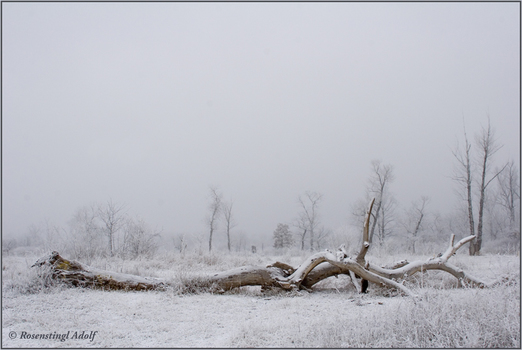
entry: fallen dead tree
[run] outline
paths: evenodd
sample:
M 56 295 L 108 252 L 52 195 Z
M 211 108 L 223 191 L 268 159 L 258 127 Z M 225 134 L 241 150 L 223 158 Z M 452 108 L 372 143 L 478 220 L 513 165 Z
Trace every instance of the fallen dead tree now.
M 254 285 L 266 288 L 278 288 L 286 290 L 297 290 L 302 289 L 309 290 L 317 283 L 326 278 L 343 274 L 348 274 L 359 292 L 365 293 L 370 282 L 398 290 L 404 294 L 412 296 L 415 294 L 401 282 L 419 272 L 424 272 L 430 270 L 439 270 L 447 272 L 456 277 L 458 286 L 467 285 L 482 288 L 492 286 L 447 262 L 461 246 L 473 240 L 476 236 L 468 236 L 455 243 L 455 236 L 451 235 L 450 244 L 446 251 L 438 256 L 424 261 L 416 261 L 410 262 L 403 260 L 390 266 L 380 267 L 366 261 L 366 254 L 370 246 L 368 237 L 369 223 L 374 200 L 372 200 L 367 210 L 363 228 L 363 240 L 361 248 L 356 258 L 350 258 L 342 245 L 335 253 L 328 250 L 314 254 L 305 260 L 298 268 L 279 262 L 264 267 L 254 266 L 246 266 L 215 274 L 206 278 L 190 281 L 191 289 L 200 290 L 210 290 L 216 292 L 222 292 L 243 286 Z M 58 252 L 54 252 L 49 256 L 38 260 L 33 266 L 46 266 L 50 268 L 52 278 L 62 281 L 70 285 L 106 289 L 143 290 L 155 290 L 165 288 L 169 284 L 162 280 L 100 270 L 77 262 L 64 259 Z

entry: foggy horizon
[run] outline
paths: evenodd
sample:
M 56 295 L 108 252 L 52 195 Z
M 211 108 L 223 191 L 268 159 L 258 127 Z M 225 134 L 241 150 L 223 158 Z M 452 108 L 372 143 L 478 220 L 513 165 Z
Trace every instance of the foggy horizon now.
M 307 190 L 324 194 L 319 210 L 322 225 L 333 230 L 351 223 L 352 204 L 364 197 L 372 159 L 393 165 L 395 181 L 389 186 L 402 210 L 422 196 L 430 196 L 429 212 L 449 213 L 459 205 L 453 174 L 455 160 L 451 150 L 463 142 L 464 124 L 470 141 L 490 121 L 501 148 L 493 159 L 492 170 L 512 159 L 520 170 L 520 3 L 2 3 L 3 102 L 2 111 L 2 237 L 19 237 L 27 233 L 28 227 L 48 219 L 65 228 L 77 209 L 111 199 L 167 236 L 207 231 L 204 220 L 208 213 L 209 185 L 218 187 L 225 201 L 234 201 L 235 232 L 243 232 L 253 244 L 269 244 L 278 223 L 291 224 L 300 211 L 297 198 Z M 213 238 L 218 241 L 224 238 L 220 231 Z

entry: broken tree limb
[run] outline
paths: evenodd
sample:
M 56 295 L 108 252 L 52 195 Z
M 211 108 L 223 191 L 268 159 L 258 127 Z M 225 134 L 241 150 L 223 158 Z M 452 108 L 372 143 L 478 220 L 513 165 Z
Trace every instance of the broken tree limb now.
M 363 237 L 361 249 L 356 259 L 357 263 L 362 266 L 367 266 L 366 262 L 365 257 L 368 250 L 370 246 L 369 231 L 370 220 L 373 206 L 375 201 L 374 197 L 370 202 L 366 214 L 363 226 Z M 360 293 L 366 293 L 368 285 L 368 281 L 363 279 L 362 279 L 360 284 L 358 283 L 357 278 L 358 276 L 352 272 L 350 275 L 355 286 Z
M 363 226 L 363 240 L 361 249 L 356 259 L 357 263 L 358 263 L 363 266 L 364 266 L 365 262 L 365 256 L 370 246 L 369 237 L 369 223 L 373 206 L 374 202 L 375 202 L 375 198 L 373 198 L 370 203 L 366 213 L 365 220 Z
M 444 254 L 435 258 L 431 258 L 426 261 L 416 261 L 404 264 L 403 266 L 392 269 L 382 268 L 372 264 L 369 265 L 369 270 L 381 276 L 391 279 L 405 279 L 418 272 L 422 272 L 430 270 L 440 270 L 448 272 L 457 278 L 459 284 L 464 283 L 480 287 L 487 287 L 493 284 L 487 283 L 465 272 L 461 269 L 449 263 L 448 264 L 448 259 L 455 254 L 457 250 L 465 244 L 473 240 L 476 237 L 472 235 L 462 239 L 456 244 L 454 244 L 455 235 L 452 234 L 450 240 L 450 245 Z
M 454 244 L 455 236 L 453 233 L 450 238 L 450 244 L 448 248 L 444 254 L 440 257 L 441 260 L 445 262 L 452 256 L 453 256 L 460 247 L 470 241 L 476 238 L 476 236 L 472 235 L 466 237 L 462 239 L 456 244 Z

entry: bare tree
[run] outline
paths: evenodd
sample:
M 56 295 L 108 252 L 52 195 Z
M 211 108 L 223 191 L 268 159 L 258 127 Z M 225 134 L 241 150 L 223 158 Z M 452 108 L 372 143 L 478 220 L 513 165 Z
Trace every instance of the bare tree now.
M 423 223 L 424 229 L 427 233 L 425 236 L 425 241 L 429 242 L 433 245 L 434 244 L 441 244 L 444 237 L 447 233 L 453 233 L 451 227 L 451 218 L 448 214 L 443 216 L 440 212 L 436 212 L 431 214 L 431 220 L 427 221 L 428 220 L 423 219 Z
M 131 258 L 135 258 L 139 256 L 151 256 L 156 252 L 158 247 L 156 241 L 156 239 L 160 236 L 160 232 L 152 231 L 143 219 L 135 219 L 129 218 L 126 222 L 123 251 L 122 252 L 124 256 L 130 256 Z
M 246 249 L 246 237 L 247 233 L 244 231 L 241 230 L 237 232 L 236 233 L 237 240 L 235 241 L 236 251 L 238 252 L 242 251 Z
M 227 238 L 227 244 L 228 250 L 230 253 L 231 249 L 231 237 L 230 235 L 231 231 L 236 225 L 233 215 L 232 209 L 233 207 L 233 203 L 232 201 L 230 202 L 225 202 L 222 204 L 223 216 L 225 223 L 225 231 Z
M 468 140 L 466 132 L 464 127 L 464 134 L 465 146 L 462 152 L 457 145 L 456 149 L 452 152 L 458 163 L 456 172 L 453 178 L 454 180 L 463 184 L 466 191 L 466 196 L 468 212 L 468 216 L 470 235 L 475 235 L 475 230 L 473 210 L 472 185 L 471 157 L 470 155 L 471 145 Z
M 207 216 L 206 222 L 209 228 L 209 253 L 212 249 L 212 242 L 213 234 L 217 227 L 217 222 L 222 209 L 222 195 L 218 191 L 217 187 L 211 186 L 210 189 L 210 193 L 211 201 L 208 208 L 210 212 L 208 218 Z
M 369 227 L 369 236 L 368 238 L 370 243 L 374 242 L 375 237 L 377 237 L 380 245 L 382 245 L 386 237 L 392 234 L 393 225 L 395 221 L 394 213 L 397 203 L 394 197 L 389 190 L 389 185 L 394 179 L 393 166 L 389 164 L 382 164 L 380 160 L 373 160 L 371 163 L 371 174 L 368 180 L 365 197 L 356 201 L 352 206 L 352 213 L 351 213 L 353 224 L 358 227 L 363 224 L 366 213 L 366 204 L 373 198 L 375 198 L 374 207 L 371 218 L 371 227 Z
M 25 237 L 25 245 L 27 246 L 36 247 L 41 246 L 43 245 L 42 230 L 38 225 L 32 224 L 28 227 L 28 231 Z
M 416 244 L 426 218 L 426 206 L 430 199 L 426 196 L 422 196 L 419 200 L 414 201 L 409 209 L 405 212 L 405 218 L 403 222 L 403 226 L 407 234 L 411 244 L 412 253 L 415 254 L 416 252 Z
M 304 237 L 307 232 L 310 234 L 310 250 L 313 251 L 315 246 L 314 237 L 319 224 L 318 207 L 319 203 L 322 199 L 323 195 L 319 193 L 306 191 L 303 197 L 301 194 L 298 198 L 302 211 L 299 216 L 298 221 L 304 230 L 302 237 L 302 249 L 304 249 Z
M 44 249 L 49 250 L 64 249 L 66 246 L 66 240 L 65 236 L 66 232 L 63 228 L 53 222 L 48 218 L 46 218 L 43 223 L 44 241 Z
M 110 256 L 114 256 L 115 250 L 115 237 L 117 233 L 124 225 L 126 216 L 125 212 L 125 208 L 123 205 L 119 205 L 113 202 L 110 198 L 105 206 L 99 205 L 97 213 L 99 218 L 103 223 L 103 230 L 108 240 L 108 252 Z
M 473 182 L 471 164 L 471 154 L 470 156 L 471 145 L 468 141 L 466 133 L 464 130 L 465 142 L 465 147 L 464 151 L 455 150 L 453 153 L 458 162 L 458 170 L 454 178 L 457 181 L 464 184 L 466 189 L 468 208 L 468 216 L 470 235 L 476 235 L 477 239 L 470 243 L 469 250 L 469 255 L 479 255 L 482 246 L 483 234 L 483 227 L 484 207 L 486 196 L 486 190 L 490 183 L 504 170 L 505 166 L 488 179 L 489 164 L 493 155 L 502 147 L 497 143 L 488 117 L 488 123 L 487 128 L 482 128 L 482 132 L 476 136 L 476 143 L 480 153 L 479 158 L 477 161 L 480 172 L 480 180 L 478 189 L 479 195 L 479 201 L 478 224 L 475 232 L 473 207 L 472 184 Z
M 172 237 L 174 244 L 177 250 L 179 250 L 180 254 L 184 254 L 187 248 L 187 240 L 184 233 L 180 234 L 179 233 L 176 237 Z
M 477 231 L 477 239 L 473 242 L 470 243 L 470 255 L 479 255 L 482 243 L 482 242 L 484 207 L 485 195 L 486 189 L 491 182 L 504 170 L 505 166 L 495 174 L 488 180 L 486 179 L 488 170 L 488 162 L 490 159 L 502 146 L 498 145 L 494 137 L 494 133 L 491 128 L 489 118 L 488 119 L 488 125 L 487 129 L 482 128 L 482 132 L 476 139 L 478 145 L 482 154 L 481 161 L 481 182 L 479 188 L 480 192 L 479 211 Z
M 308 226 L 306 216 L 302 213 L 301 212 L 295 222 L 294 226 L 298 229 L 301 245 L 301 250 L 305 250 L 305 243 L 306 235 L 308 231 Z
M 486 224 L 488 233 L 492 241 L 496 241 L 499 237 L 503 235 L 510 226 L 509 223 L 509 217 L 505 215 L 506 213 L 496 200 L 499 194 L 495 193 L 495 200 L 492 200 L 486 197 L 484 212 L 485 218 L 484 220 Z M 490 197 L 492 193 L 487 196 Z
M 359 199 L 355 200 L 351 207 L 351 225 L 357 228 L 361 227 L 364 223 L 366 211 L 367 204 L 369 200 L 369 196 L 367 191 L 365 197 L 357 198 Z
M 71 237 L 69 237 L 70 249 L 76 258 L 85 258 L 89 261 L 94 257 L 100 255 L 104 248 L 101 240 L 103 233 L 97 217 L 97 210 L 93 204 L 92 206 L 79 208 L 74 214 L 72 218 L 69 222 Z
M 519 208 L 520 204 L 520 192 L 519 173 L 513 160 L 506 164 L 504 171 L 499 174 L 498 178 L 498 193 L 496 197 L 496 201 L 503 209 L 507 215 L 509 224 L 508 224 L 511 235 L 515 238 L 520 235 L 519 229 L 520 223 L 520 212 Z
M 320 249 L 324 247 L 328 242 L 329 241 L 329 237 L 331 236 L 333 231 L 330 229 L 323 226 L 322 226 L 317 230 L 315 242 L 316 242 L 316 249 Z
M 206 234 L 203 232 L 195 232 L 191 234 L 191 238 L 195 241 L 196 245 L 196 251 L 199 255 L 203 254 L 203 245 L 205 241 L 206 243 Z
M 380 210 L 380 214 L 375 218 L 376 222 L 377 230 L 377 235 L 379 246 L 383 245 L 385 240 L 388 236 L 392 235 L 395 218 L 394 212 L 397 205 L 397 202 L 394 197 L 388 195 L 383 198 L 381 203 Z
M 372 172 L 369 180 L 369 184 L 367 190 L 367 198 L 375 198 L 375 214 L 373 214 L 373 222 L 369 234 L 369 242 L 372 244 L 376 227 L 379 226 L 378 234 L 381 245 L 387 233 L 389 224 L 393 221 L 392 215 L 391 215 L 396 204 L 395 200 L 388 190 L 389 185 L 394 179 L 393 170 L 393 166 L 389 164 L 383 164 L 378 160 L 373 160 L 371 164 L 372 166 Z

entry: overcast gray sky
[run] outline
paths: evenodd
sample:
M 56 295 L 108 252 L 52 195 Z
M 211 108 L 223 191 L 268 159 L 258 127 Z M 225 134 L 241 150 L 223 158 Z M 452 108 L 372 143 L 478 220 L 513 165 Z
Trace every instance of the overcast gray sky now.
M 349 223 L 351 204 L 363 195 L 373 158 L 394 165 L 396 179 L 390 188 L 404 207 L 422 195 L 431 196 L 431 210 L 451 211 L 457 203 L 451 178 L 454 161 L 451 150 L 462 135 L 464 118 L 469 136 L 487 124 L 487 113 L 503 147 L 496 156 L 496 165 L 513 158 L 519 165 L 520 99 L 520 3 L 21 3 L 2 3 L 3 106 L 2 153 L 3 235 L 26 233 L 28 226 L 48 218 L 63 226 L 78 207 L 112 198 L 166 233 L 205 232 L 209 185 L 218 185 L 227 200 L 233 199 L 238 231 L 269 240 L 278 222 L 290 223 L 298 213 L 297 196 L 307 190 L 325 194 L 320 210 L 323 224 L 333 229 Z

